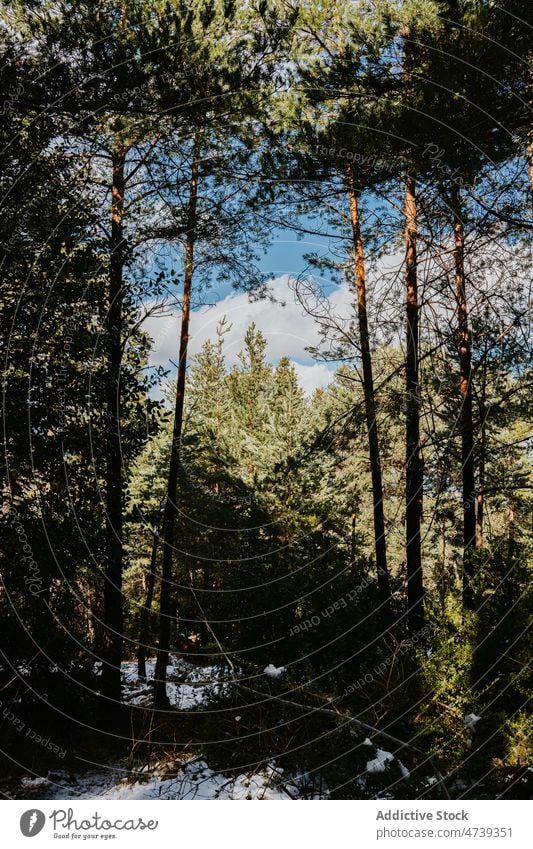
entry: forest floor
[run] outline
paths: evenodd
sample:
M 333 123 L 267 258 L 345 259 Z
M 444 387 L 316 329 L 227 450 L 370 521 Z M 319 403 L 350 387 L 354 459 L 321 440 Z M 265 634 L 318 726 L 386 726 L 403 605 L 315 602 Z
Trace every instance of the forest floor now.
M 50 772 L 47 777 L 23 777 L 11 798 L 74 799 L 171 800 L 244 800 L 248 799 L 269 800 L 292 800 L 301 798 L 302 782 L 298 777 L 287 777 L 272 764 L 259 772 L 230 776 L 210 770 L 204 758 L 194 758 L 184 764 L 170 769 L 168 764 L 157 764 L 150 771 L 141 769 L 126 772 L 126 765 L 118 763 L 110 765 L 103 769 L 91 770 L 75 775 L 67 771 L 57 770 Z M 310 798 L 305 792 L 304 798 Z
M 239 685 L 246 679 L 205 655 L 202 663 L 173 654 L 169 662 L 167 690 L 171 706 L 166 710 L 153 711 L 154 658 L 146 661 L 147 681 L 139 679 L 136 661 L 122 663 L 122 710 L 113 718 L 106 703 L 71 701 L 67 692 L 64 728 L 57 724 L 57 713 L 50 712 L 53 721 L 37 723 L 35 705 L 24 715 L 20 699 L 3 723 L 8 729 L 4 765 L 0 778 L 0 797 L 9 799 L 238 800 L 298 800 L 340 798 L 389 798 L 463 798 L 472 793 L 475 798 L 527 798 L 533 772 L 504 765 L 494 780 L 479 783 L 470 776 L 453 776 L 446 791 L 429 765 L 414 766 L 407 747 L 387 746 L 387 735 L 374 734 L 339 723 L 311 707 L 302 716 L 298 706 L 293 710 L 275 697 L 284 671 L 269 664 L 251 689 Z M 470 713 L 465 719 L 473 735 L 482 718 Z M 304 757 L 301 750 L 310 739 L 312 757 Z M 53 755 L 51 743 L 61 741 L 62 752 Z M 257 701 L 249 698 L 256 691 Z
M 136 764 L 131 758 L 96 764 L 89 768 L 87 762 L 78 770 L 71 764 L 68 768 L 51 769 L 44 775 L 33 773 L 23 774 L 2 780 L 0 791 L 7 798 L 44 799 L 100 799 L 161 800 L 177 799 L 184 800 L 286 800 L 327 798 L 327 789 L 318 777 L 312 777 L 305 773 L 288 775 L 273 761 L 240 774 L 229 774 L 211 769 L 204 757 L 191 754 L 180 757 L 170 756 L 157 761 Z M 167 691 L 172 711 L 179 712 L 208 709 L 212 700 L 228 693 L 229 683 L 226 670 L 220 666 L 192 664 L 176 656 L 172 656 L 168 671 Z M 147 682 L 139 680 L 136 661 L 122 663 L 123 699 L 124 704 L 150 708 L 152 700 L 155 661 L 149 659 L 146 663 Z

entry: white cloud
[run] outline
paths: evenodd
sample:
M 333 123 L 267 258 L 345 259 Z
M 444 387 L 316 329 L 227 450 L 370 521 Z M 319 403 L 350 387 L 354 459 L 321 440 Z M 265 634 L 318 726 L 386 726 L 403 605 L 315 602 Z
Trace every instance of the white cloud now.
M 275 364 L 283 355 L 289 357 L 295 365 L 300 382 L 305 391 L 310 394 L 318 387 L 326 386 L 333 377 L 334 366 L 316 362 L 306 349 L 310 346 L 317 346 L 320 342 L 319 328 L 315 319 L 305 313 L 289 284 L 288 274 L 273 279 L 269 285 L 275 300 L 251 301 L 246 293 L 238 292 L 230 294 L 213 305 L 202 307 L 191 314 L 189 360 L 198 353 L 206 340 L 215 338 L 218 323 L 224 316 L 231 328 L 225 337 L 225 354 L 229 365 L 236 363 L 238 352 L 242 349 L 245 331 L 254 322 L 267 339 L 267 358 Z M 179 344 L 180 314 L 178 308 L 173 314 L 158 317 L 152 316 L 145 321 L 144 327 L 154 341 L 149 363 L 174 370 L 171 363 L 177 361 Z M 341 324 L 353 317 L 355 295 L 345 280 L 330 293 L 327 299 L 328 307 L 334 315 L 338 316 Z M 401 260 L 399 254 L 380 259 L 379 267 L 373 277 L 378 289 L 383 285 L 383 274 L 395 269 Z M 379 328 L 379 319 L 376 315 L 376 322 Z
M 225 337 L 225 351 L 228 363 L 232 364 L 237 361 L 237 354 L 242 347 L 245 333 L 252 322 L 262 331 L 267 341 L 267 357 L 275 363 L 283 356 L 287 356 L 297 364 L 298 373 L 306 390 L 312 391 L 317 385 L 325 385 L 331 378 L 329 368 L 324 364 L 317 364 L 305 348 L 319 343 L 318 329 L 314 319 L 306 315 L 289 287 L 288 278 L 284 276 L 274 280 L 270 285 L 274 300 L 251 301 L 246 293 L 233 293 L 211 306 L 206 306 L 192 313 L 189 352 L 189 358 L 198 353 L 206 340 L 215 338 L 218 323 L 225 316 L 231 328 Z M 171 361 L 177 362 L 179 341 L 180 321 L 179 310 L 168 315 L 148 317 L 143 326 L 154 341 L 150 359 L 151 365 L 160 365 L 171 369 Z M 336 299 L 341 297 L 341 286 L 336 293 Z
M 294 361 L 295 372 L 296 371 L 300 385 L 306 394 L 311 395 L 318 388 L 324 388 L 334 379 L 334 365 L 329 366 L 323 363 L 316 363 L 312 365 L 305 365 Z

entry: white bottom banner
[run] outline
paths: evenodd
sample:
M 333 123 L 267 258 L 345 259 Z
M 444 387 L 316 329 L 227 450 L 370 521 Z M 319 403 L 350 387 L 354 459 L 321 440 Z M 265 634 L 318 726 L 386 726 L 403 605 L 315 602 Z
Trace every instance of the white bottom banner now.
M 130 847 L 153 846 L 198 849 L 287 849 L 293 844 L 299 849 L 328 849 L 334 847 L 365 849 L 371 846 L 424 848 L 435 847 L 508 847 L 514 849 L 530 849 L 533 845 L 529 804 L 524 801 L 385 802 L 373 801 L 307 802 L 290 804 L 279 802 L 243 804 L 227 801 L 201 807 L 194 801 L 101 801 L 95 799 L 75 801 L 4 801 L 2 809 L 2 846 L 7 848 L 26 846 L 35 837 L 34 849 L 70 843 Z

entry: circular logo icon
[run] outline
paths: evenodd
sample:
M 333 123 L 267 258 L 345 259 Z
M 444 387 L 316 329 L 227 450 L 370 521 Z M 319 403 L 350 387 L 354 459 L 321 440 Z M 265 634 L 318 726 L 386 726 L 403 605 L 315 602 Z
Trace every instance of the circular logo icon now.
M 20 821 L 20 828 L 23 835 L 27 837 L 33 837 L 40 833 L 45 824 L 46 818 L 44 813 L 37 809 L 31 809 L 22 814 Z

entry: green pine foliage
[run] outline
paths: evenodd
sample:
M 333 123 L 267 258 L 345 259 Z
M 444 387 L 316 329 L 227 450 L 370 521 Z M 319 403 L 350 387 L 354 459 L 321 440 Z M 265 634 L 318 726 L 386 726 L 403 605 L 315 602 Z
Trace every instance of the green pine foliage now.
M 73 761 L 80 749 L 78 720 L 94 718 L 101 762 L 111 761 L 116 739 L 131 742 L 131 760 L 201 750 L 221 770 L 268 763 L 325 780 L 333 798 L 519 797 L 527 793 L 531 770 L 531 671 L 528 641 L 531 604 L 531 205 L 533 149 L 528 11 L 522 1 L 385 0 L 234 3 L 230 0 L 15 0 L 0 3 L 0 351 L 2 366 L 2 510 L 0 516 L 0 686 L 3 704 L 57 740 L 68 739 Z M 318 331 L 307 352 L 330 368 L 330 383 L 308 395 L 298 379 L 298 365 L 285 355 L 271 360 L 266 334 L 251 323 L 236 352 L 228 319 L 187 363 L 185 393 L 171 373 L 151 365 L 153 343 L 144 322 L 187 302 L 184 271 L 192 288 L 193 337 L 195 312 L 235 290 L 268 305 L 270 272 L 261 254 L 285 233 L 310 245 L 282 300 L 294 298 Z M 120 702 L 121 652 L 125 661 L 165 656 L 163 615 L 170 586 L 171 652 L 204 669 L 218 668 L 229 681 L 195 711 L 167 711 L 160 726 L 147 676 L 144 703 Z M 406 517 L 413 519 L 406 447 L 418 431 L 423 485 L 419 492 L 424 626 L 408 627 Z M 407 392 L 405 180 L 411 181 L 411 259 L 417 282 L 418 376 Z M 391 597 L 388 611 L 379 582 L 379 525 L 383 524 Z M 1 726 L 10 771 L 19 755 L 16 729 L 6 720 Z M 172 454 L 175 395 L 185 403 L 179 451 Z M 23 750 L 21 761 L 47 773 L 50 753 Z M 369 769 L 377 749 L 394 749 L 396 760 Z M 100 661 L 114 656 L 113 690 L 106 687 Z M 464 537 L 475 496 L 476 546 Z M 178 453 L 175 530 L 168 518 Z M 465 564 L 472 570 L 470 602 L 464 594 Z M 463 503 L 466 477 L 476 491 Z M 382 490 L 383 522 L 374 502 Z

